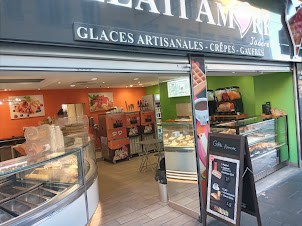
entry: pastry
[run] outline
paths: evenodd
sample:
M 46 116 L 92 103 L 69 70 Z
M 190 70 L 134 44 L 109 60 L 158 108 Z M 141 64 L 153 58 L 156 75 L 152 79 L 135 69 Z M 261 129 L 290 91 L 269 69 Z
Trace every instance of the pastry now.
M 193 83 L 194 92 L 194 96 L 196 96 L 203 91 L 206 87 L 206 77 L 204 73 L 201 70 L 198 65 L 194 62 L 192 64 Z
M 214 171 L 213 169 L 212 174 L 219 179 L 221 179 L 222 175 L 219 171 L 215 170 Z
M 219 200 L 220 200 L 218 194 L 216 193 L 211 193 L 211 195 L 214 199 Z

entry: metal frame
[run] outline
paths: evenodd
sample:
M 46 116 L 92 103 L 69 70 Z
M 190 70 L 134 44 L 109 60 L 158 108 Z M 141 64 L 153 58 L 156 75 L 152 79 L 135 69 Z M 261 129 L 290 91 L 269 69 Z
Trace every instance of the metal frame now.
M 298 78 L 297 64 L 294 64 L 293 67 L 293 81 L 294 97 L 295 111 L 296 129 L 297 143 L 298 161 L 298 167 L 301 168 L 301 123 L 300 114 L 299 97 Z

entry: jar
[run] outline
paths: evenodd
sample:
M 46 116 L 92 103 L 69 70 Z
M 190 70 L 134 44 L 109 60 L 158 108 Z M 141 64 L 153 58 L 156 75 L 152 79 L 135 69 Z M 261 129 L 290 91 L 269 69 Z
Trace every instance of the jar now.
M 208 101 L 214 101 L 215 100 L 214 95 L 214 91 L 212 90 L 207 90 L 207 95 Z
M 221 102 L 222 100 L 222 96 L 224 92 L 225 94 L 225 89 L 221 88 L 215 90 L 215 95 L 217 102 Z

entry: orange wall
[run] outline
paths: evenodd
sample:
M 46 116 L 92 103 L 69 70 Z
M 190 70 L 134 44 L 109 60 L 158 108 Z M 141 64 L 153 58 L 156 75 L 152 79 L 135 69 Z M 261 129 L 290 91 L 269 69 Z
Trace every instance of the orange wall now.
M 136 111 L 138 111 L 137 102 L 141 97 L 145 95 L 145 88 L 108 88 L 104 89 L 98 88 L 100 89 L 77 89 L 55 90 L 45 90 L 37 91 L 39 90 L 25 91 L 14 91 L 0 92 L 0 99 L 8 98 L 10 96 L 40 95 L 43 95 L 45 108 L 45 117 L 39 117 L 23 119 L 12 120 L 10 117 L 9 105 L 0 105 L 0 139 L 10 138 L 13 136 L 23 136 L 23 127 L 34 126 L 38 126 L 41 121 L 46 117 L 51 116 L 55 116 L 60 108 L 62 104 L 66 104 L 85 103 L 85 110 L 84 114 L 86 114 L 90 117 L 94 117 L 94 118 L 97 123 L 97 118 L 98 112 L 90 113 L 88 95 L 88 93 L 109 92 L 113 92 L 113 96 L 114 106 L 118 106 L 123 107 L 126 112 L 125 102 L 126 100 L 128 105 L 133 103 Z

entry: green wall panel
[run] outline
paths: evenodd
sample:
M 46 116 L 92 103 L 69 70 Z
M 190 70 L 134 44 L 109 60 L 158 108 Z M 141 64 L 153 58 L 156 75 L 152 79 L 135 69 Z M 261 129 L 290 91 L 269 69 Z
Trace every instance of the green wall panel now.
M 279 109 L 283 109 L 287 113 L 288 117 L 289 146 L 290 151 L 289 162 L 297 162 L 298 159 L 297 154 L 297 148 L 296 125 L 295 116 L 294 99 L 293 82 L 291 73 L 273 73 L 275 74 L 262 75 L 254 77 L 255 95 L 255 106 L 256 114 L 260 115 L 262 112 L 262 104 L 268 101 L 271 102 L 271 106 Z M 283 148 L 281 155 L 282 159 L 287 159 L 286 150 L 285 152 Z
M 155 86 L 150 86 L 145 88 L 146 95 L 159 94 L 159 86 L 157 85 L 153 85 Z

